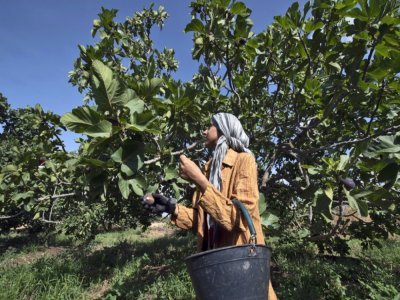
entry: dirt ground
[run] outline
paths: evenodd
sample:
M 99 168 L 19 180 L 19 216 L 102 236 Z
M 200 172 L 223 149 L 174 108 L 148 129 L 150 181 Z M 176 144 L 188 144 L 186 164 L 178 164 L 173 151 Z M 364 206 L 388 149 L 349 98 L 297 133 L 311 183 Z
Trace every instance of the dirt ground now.
M 64 247 L 55 247 L 51 246 L 46 248 L 45 248 L 38 251 L 31 252 L 24 255 L 19 256 L 15 258 L 12 258 L 2 263 L 1 266 L 8 267 L 15 267 L 21 265 L 30 264 L 36 261 L 41 258 L 46 257 L 51 257 L 56 256 L 60 254 L 67 249 Z
M 21 265 L 30 264 L 36 261 L 41 258 L 46 257 L 51 257 L 56 256 L 67 250 L 67 247 L 57 246 L 49 246 L 49 247 L 41 249 L 37 251 L 31 252 L 8 260 L 4 262 L 0 263 L 0 266 L 7 267 L 15 267 Z M 169 236 L 175 233 L 177 229 L 171 224 L 164 222 L 154 222 L 141 235 L 142 238 L 146 239 L 150 238 L 153 239 Z
M 157 238 L 162 237 L 169 236 L 173 234 L 177 231 L 177 228 L 172 225 L 165 222 L 153 222 L 146 231 L 142 233 L 142 237 L 149 238 Z

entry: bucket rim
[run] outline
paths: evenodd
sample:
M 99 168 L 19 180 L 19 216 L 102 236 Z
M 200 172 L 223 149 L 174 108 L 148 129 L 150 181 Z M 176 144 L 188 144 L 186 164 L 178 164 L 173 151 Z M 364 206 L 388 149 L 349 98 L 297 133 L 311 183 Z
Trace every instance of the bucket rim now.
M 249 247 L 253 247 L 254 245 L 250 244 L 240 244 L 242 245 L 237 245 L 224 247 L 208 250 L 193 254 L 185 258 L 185 261 L 212 253 L 214 253 L 230 249 L 235 248 Z M 272 248 L 268 246 L 261 244 L 255 244 L 256 249 L 257 248 L 265 248 L 272 252 Z

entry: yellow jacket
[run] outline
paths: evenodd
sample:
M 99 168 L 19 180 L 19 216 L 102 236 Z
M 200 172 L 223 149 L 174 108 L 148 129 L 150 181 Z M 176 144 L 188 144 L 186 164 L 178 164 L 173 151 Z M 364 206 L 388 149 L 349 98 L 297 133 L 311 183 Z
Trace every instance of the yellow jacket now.
M 178 214 L 172 218 L 172 222 L 182 229 L 192 229 L 197 233 L 198 239 L 198 251 L 202 251 L 207 250 L 205 239 L 207 239 L 207 230 L 205 212 L 212 216 L 215 221 L 219 223 L 221 229 L 218 240 L 214 241 L 216 248 L 235 245 L 245 244 L 249 242 L 250 234 L 247 225 L 240 216 L 241 216 L 240 210 L 234 205 L 231 200 L 236 198 L 242 202 L 248 210 L 253 221 L 257 236 L 256 241 L 257 244 L 264 244 L 264 239 L 261 227 L 258 205 L 258 201 L 259 195 L 257 183 L 257 170 L 255 160 L 252 154 L 243 152 L 239 153 L 229 148 L 222 163 L 221 178 L 221 191 L 218 191 L 210 182 L 206 190 L 203 195 L 197 190 L 193 196 L 191 209 L 182 205 L 178 205 Z M 204 166 L 204 171 L 207 177 L 209 176 L 210 161 Z

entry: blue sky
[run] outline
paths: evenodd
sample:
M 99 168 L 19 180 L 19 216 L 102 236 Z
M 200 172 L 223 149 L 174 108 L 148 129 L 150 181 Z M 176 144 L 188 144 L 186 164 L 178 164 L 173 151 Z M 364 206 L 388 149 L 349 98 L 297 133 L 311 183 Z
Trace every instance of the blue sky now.
M 170 16 L 166 21 L 164 29 L 160 32 L 154 32 L 153 39 L 160 50 L 166 47 L 175 49 L 176 57 L 179 62 L 179 71 L 173 76 L 185 81 L 190 79 L 197 69 L 197 63 L 191 59 L 192 37 L 190 33 L 186 34 L 182 31 L 191 19 L 189 5 L 191 1 L 177 0 L 151 1 L 141 0 L 31 0 L 15 0 L 11 1 L 2 1 L 0 12 L 0 39 L 1 43 L 0 52 L 0 92 L 6 97 L 13 108 L 24 107 L 28 105 L 33 106 L 38 102 L 46 110 L 50 110 L 61 115 L 82 104 L 83 96 L 68 81 L 68 72 L 73 69 L 73 61 L 79 56 L 78 44 L 86 45 L 95 43 L 90 34 L 93 22 L 102 7 L 118 9 L 117 20 L 121 21 L 154 2 L 156 8 L 160 5 L 164 6 Z M 251 17 L 254 23 L 253 32 L 258 33 L 272 23 L 274 16 L 284 14 L 288 7 L 295 1 L 287 0 L 241 0 L 253 11 Z M 74 141 L 77 135 L 67 132 L 62 136 L 68 150 L 75 150 L 79 147 Z M 299 0 L 300 5 L 304 6 L 305 0 Z

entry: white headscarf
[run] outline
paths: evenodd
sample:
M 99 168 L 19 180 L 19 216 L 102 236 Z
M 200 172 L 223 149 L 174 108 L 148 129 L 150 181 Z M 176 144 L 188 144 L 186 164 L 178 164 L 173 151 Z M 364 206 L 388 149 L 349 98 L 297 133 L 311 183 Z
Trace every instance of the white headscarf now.
M 238 152 L 252 152 L 247 148 L 249 145 L 249 139 L 247 135 L 244 131 L 242 126 L 239 120 L 233 115 L 229 113 L 216 113 L 212 118 L 212 122 L 222 134 L 218 140 L 215 150 L 214 150 L 211 164 L 209 180 L 218 190 L 221 190 L 221 166 L 228 149 L 231 148 Z

